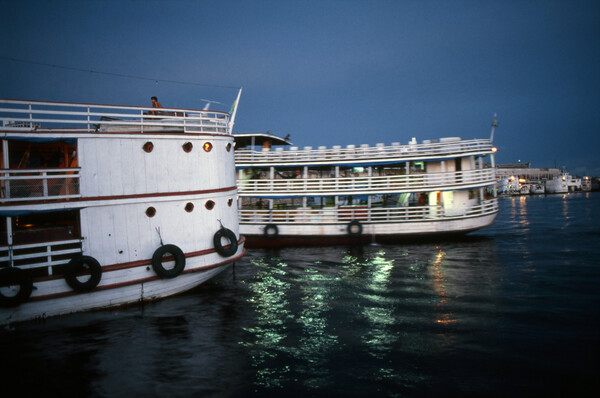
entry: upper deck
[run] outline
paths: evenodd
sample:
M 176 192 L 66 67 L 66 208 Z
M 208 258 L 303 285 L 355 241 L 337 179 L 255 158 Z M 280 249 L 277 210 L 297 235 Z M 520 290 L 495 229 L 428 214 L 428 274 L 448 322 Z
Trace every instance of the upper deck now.
M 4 138 L 17 137 L 23 137 L 23 133 L 39 137 L 50 136 L 70 137 L 88 133 L 98 134 L 105 133 L 172 133 L 231 134 L 230 121 L 230 115 L 226 112 L 172 108 L 160 108 L 72 103 L 16 100 L 0 99 L 0 137 Z
M 404 146 L 394 142 L 390 145 L 378 144 L 374 147 L 364 144 L 359 146 L 349 145 L 344 148 L 340 146 L 335 146 L 328 148 L 321 146 L 316 149 L 309 147 L 302 149 L 293 146 L 286 150 L 282 147 L 270 148 L 264 148 L 260 151 L 245 148 L 236 151 L 235 159 L 237 168 L 280 166 L 323 165 L 339 164 L 356 165 L 369 165 L 421 160 L 447 159 L 474 155 L 481 156 L 494 153 L 491 140 L 485 139 L 462 140 L 458 137 L 448 137 L 437 140 L 427 140 L 418 145 L 415 140 Z

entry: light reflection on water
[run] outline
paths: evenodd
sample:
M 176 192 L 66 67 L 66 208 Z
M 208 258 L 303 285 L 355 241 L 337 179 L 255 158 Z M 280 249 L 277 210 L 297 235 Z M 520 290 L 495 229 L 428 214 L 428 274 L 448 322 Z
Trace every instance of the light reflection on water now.
M 43 394 L 58 391 L 66 395 L 109 396 L 375 396 L 495 396 L 539 394 L 582 395 L 588 388 L 597 388 L 595 360 L 599 356 L 600 306 L 600 270 L 596 263 L 600 253 L 600 227 L 595 221 L 600 197 L 580 194 L 500 199 L 501 214 L 494 225 L 462 240 L 356 247 L 294 248 L 277 251 L 253 250 L 230 272 L 224 273 L 192 293 L 137 308 L 82 314 L 22 325 L 1 332 L 2 360 L 13 365 L 3 376 L 8 385 L 15 384 L 24 392 Z

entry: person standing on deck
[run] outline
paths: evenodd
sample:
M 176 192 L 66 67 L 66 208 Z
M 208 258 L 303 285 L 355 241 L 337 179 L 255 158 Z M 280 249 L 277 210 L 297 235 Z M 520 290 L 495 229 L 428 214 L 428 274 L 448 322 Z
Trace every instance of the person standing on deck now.
M 156 96 L 152 96 L 154 97 L 151 97 L 152 105 L 153 108 L 162 108 L 162 106 L 158 101 Z M 155 111 L 154 110 L 149 113 L 153 115 L 157 115 L 161 112 Z

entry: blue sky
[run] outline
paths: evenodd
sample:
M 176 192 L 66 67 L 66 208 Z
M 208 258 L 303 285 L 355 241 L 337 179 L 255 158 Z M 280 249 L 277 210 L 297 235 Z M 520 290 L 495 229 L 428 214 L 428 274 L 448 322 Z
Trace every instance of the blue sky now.
M 107 1 L 52 1 L 0 0 L 0 98 L 10 98 L 133 105 L 150 105 L 150 96 L 156 95 L 164 106 L 201 109 L 205 98 L 220 102 L 210 109 L 228 110 L 240 87 L 244 88 L 234 130 L 239 133 L 271 131 L 279 136 L 290 134 L 295 146 L 341 145 L 430 139 L 448 136 L 488 138 L 494 113 L 498 113 L 499 125 L 495 134 L 498 163 L 531 162 L 534 167 L 565 167 L 574 174 L 600 175 L 600 1 L 334 1 L 330 0 L 276 1 L 149 1 L 129 0 Z

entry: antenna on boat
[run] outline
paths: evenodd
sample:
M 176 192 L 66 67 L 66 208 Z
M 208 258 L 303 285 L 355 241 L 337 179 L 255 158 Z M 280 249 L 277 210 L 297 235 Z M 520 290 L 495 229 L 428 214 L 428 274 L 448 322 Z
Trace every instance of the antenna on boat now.
M 495 129 L 498 126 L 497 113 L 494 114 L 494 119 L 492 123 L 492 127 L 491 131 L 490 142 L 493 142 L 494 135 Z
M 233 129 L 234 123 L 240 98 L 242 91 L 242 87 L 240 87 L 237 98 L 236 99 L 232 105 L 230 112 L 230 121 L 229 125 L 230 129 L 230 133 Z

